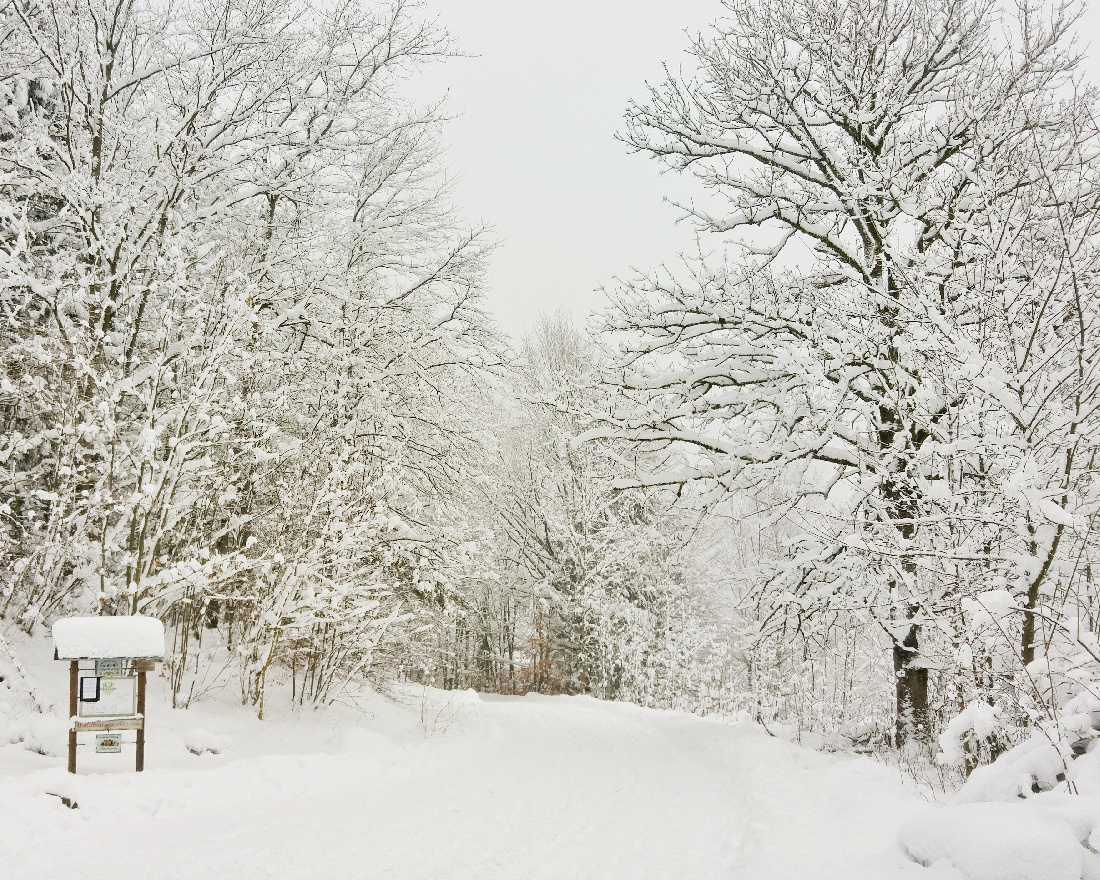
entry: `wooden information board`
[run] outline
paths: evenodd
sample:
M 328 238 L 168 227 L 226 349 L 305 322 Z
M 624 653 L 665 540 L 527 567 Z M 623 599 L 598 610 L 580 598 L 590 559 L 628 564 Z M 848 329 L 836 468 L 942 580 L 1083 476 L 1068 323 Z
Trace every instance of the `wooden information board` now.
M 107 736 L 96 736 L 96 752 L 121 753 L 121 731 L 135 730 L 137 735 L 135 762 L 135 770 L 141 772 L 144 768 L 145 727 L 144 722 L 146 680 L 147 670 L 153 664 L 149 661 L 135 661 L 125 658 L 106 658 L 93 661 L 72 660 L 70 671 L 70 695 L 69 772 L 76 773 L 77 732 L 101 732 Z M 96 674 L 102 671 L 113 673 L 108 675 Z M 104 747 L 105 741 L 111 747 Z
M 146 677 L 165 653 L 163 624 L 159 619 L 136 615 L 103 615 L 61 618 L 53 623 L 54 658 L 70 662 L 70 726 L 68 738 L 68 771 L 76 773 L 77 735 L 83 732 L 98 732 L 95 741 L 96 751 L 102 753 L 120 753 L 122 748 L 122 731 L 136 730 L 135 770 L 144 770 Z

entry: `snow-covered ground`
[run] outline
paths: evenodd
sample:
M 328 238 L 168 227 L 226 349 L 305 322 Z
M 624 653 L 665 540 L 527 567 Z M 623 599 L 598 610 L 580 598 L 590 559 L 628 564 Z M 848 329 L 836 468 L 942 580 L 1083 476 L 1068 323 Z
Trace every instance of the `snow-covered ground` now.
M 64 772 L 64 722 L 42 718 L 7 719 L 8 725 L 53 754 L 40 755 L 19 744 L 0 746 L 0 876 L 7 880 L 93 880 L 97 878 L 388 878 L 602 880 L 653 878 L 944 880 L 963 876 L 943 862 L 926 869 L 908 859 L 895 841 L 904 822 L 928 840 L 921 828 L 939 809 L 907 789 L 897 772 L 865 758 L 819 754 L 768 736 L 762 729 L 582 698 L 542 697 L 507 698 L 406 688 L 390 698 L 368 693 L 353 707 L 279 714 L 260 722 L 227 693 L 183 712 L 168 709 L 159 680 L 152 679 L 146 773 L 134 775 L 132 746 L 119 757 L 81 748 L 79 775 Z M 64 704 L 66 664 L 23 657 L 42 690 Z M 47 639 L 21 645 L 23 653 L 49 650 Z

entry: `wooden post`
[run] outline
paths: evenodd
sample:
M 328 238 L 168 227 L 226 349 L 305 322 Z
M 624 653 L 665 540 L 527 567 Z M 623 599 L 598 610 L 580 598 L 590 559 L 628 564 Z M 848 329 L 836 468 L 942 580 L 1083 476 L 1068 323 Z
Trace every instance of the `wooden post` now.
M 144 768 L 145 736 L 145 724 L 144 717 L 146 709 L 145 691 L 146 683 L 146 671 L 139 666 L 137 674 L 137 712 L 142 718 L 141 725 L 137 731 L 135 768 L 137 772 L 142 772 Z
M 77 704 L 78 698 L 79 676 L 79 661 L 72 660 L 70 666 L 70 697 L 69 701 L 70 727 L 68 738 L 68 773 L 76 774 L 77 735 L 73 719 L 77 714 L 78 708 Z

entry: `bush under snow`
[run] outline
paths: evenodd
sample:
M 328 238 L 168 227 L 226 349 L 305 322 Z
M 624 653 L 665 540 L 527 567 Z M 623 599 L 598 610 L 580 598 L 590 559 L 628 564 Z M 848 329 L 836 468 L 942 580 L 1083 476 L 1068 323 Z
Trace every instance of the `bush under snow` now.
M 958 795 L 959 803 L 926 813 L 906 822 L 898 833 L 898 845 L 911 860 L 964 880 L 1100 880 L 1100 753 L 1095 736 L 1095 700 L 1082 694 L 1066 703 L 1056 723 L 1048 724 L 988 765 L 975 768 Z M 995 731 L 999 716 L 994 707 L 975 701 L 953 721 L 940 739 L 944 763 L 962 762 L 970 738 L 985 739 Z

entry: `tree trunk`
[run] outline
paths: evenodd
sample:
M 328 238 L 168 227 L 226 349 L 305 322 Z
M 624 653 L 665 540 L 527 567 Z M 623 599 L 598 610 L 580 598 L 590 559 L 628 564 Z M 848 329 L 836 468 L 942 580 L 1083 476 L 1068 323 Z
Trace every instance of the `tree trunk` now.
M 893 656 L 896 685 L 896 717 L 895 743 L 898 748 L 911 739 L 926 742 L 929 736 L 928 713 L 928 672 L 919 653 L 919 626 L 911 625 L 903 641 L 894 644 Z

